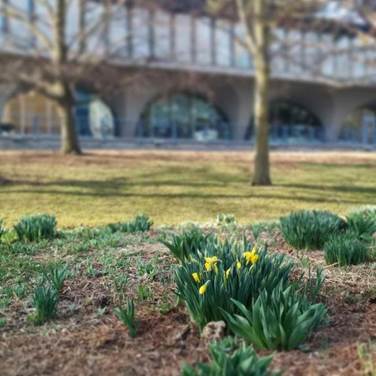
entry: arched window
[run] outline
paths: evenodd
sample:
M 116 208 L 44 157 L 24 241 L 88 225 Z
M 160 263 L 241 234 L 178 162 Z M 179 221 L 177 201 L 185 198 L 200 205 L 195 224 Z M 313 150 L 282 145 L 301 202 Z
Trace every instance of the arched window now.
M 137 136 L 145 137 L 195 139 L 199 141 L 207 141 L 219 139 L 226 139 L 230 138 L 230 128 L 227 120 L 224 114 L 212 104 L 204 98 L 199 96 L 187 93 L 180 93 L 160 98 L 148 105 L 141 117 L 137 132 Z
M 305 107 L 289 101 L 283 100 L 271 102 L 269 115 L 270 129 L 270 136 L 272 140 L 291 142 L 302 142 L 313 141 L 322 139 L 322 125 L 319 119 Z M 252 119 L 246 134 L 246 139 L 251 139 L 254 135 L 254 120 Z
M 54 102 L 39 94 L 34 91 L 27 92 L 21 92 L 9 98 L 4 107 L 1 122 L 7 125 L 8 130 L 10 133 L 33 134 L 58 134 L 60 131 L 60 119 L 57 106 Z
M 56 135 L 60 133 L 61 121 L 57 105 L 52 101 L 34 91 L 19 93 L 9 99 L 5 105 L 1 121 L 0 133 L 4 133 L 4 129 L 8 133 L 34 134 L 37 135 Z M 75 94 L 76 105 L 75 106 L 75 122 L 77 131 L 80 135 L 89 136 L 93 136 L 98 138 L 114 134 L 114 119 L 111 111 L 109 107 L 95 95 L 84 91 L 78 90 Z
M 351 142 L 367 144 L 376 144 L 376 105 L 373 107 L 363 107 L 352 112 L 345 120 L 343 126 L 339 135 L 339 140 L 347 142 Z
M 83 135 L 92 136 L 95 138 L 101 138 L 110 136 L 114 136 L 115 130 L 115 119 L 111 110 L 97 95 L 84 90 L 76 90 L 75 97 L 76 102 L 75 111 L 76 126 L 79 134 Z

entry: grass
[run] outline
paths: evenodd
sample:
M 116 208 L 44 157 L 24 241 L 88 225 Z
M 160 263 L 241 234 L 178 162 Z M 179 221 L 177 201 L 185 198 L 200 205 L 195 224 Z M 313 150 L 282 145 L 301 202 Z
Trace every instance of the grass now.
M 272 171 L 274 187 L 251 187 L 250 182 L 251 153 L 241 152 L 123 151 L 119 152 L 92 152 L 82 157 L 62 157 L 51 153 L 31 152 L 1 152 L 0 183 L 1 217 L 5 219 L 7 227 L 13 224 L 23 215 L 44 212 L 57 215 L 58 227 L 71 227 L 81 225 L 95 226 L 127 220 L 142 212 L 148 214 L 158 226 L 176 224 L 189 220 L 201 222 L 214 221 L 219 212 L 235 214 L 238 223 L 247 223 L 278 218 L 293 210 L 304 209 L 330 210 L 342 214 L 355 207 L 376 203 L 376 155 L 371 153 L 349 152 L 274 152 L 272 156 L 273 166 Z

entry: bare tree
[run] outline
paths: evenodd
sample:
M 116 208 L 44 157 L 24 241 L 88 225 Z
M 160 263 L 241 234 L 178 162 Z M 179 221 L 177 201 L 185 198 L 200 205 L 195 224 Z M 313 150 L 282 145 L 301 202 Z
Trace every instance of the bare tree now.
M 118 10 L 125 7 L 125 1 L 121 0 L 114 1 L 104 0 L 100 1 L 78 0 L 34 0 L 32 9 L 28 6 L 29 2 L 25 0 L 2 0 L 1 15 L 6 22 L 6 27 L 13 27 L 4 34 L 1 59 L 2 68 L 0 75 L 0 79 L 4 82 L 14 83 L 37 92 L 53 101 L 57 106 L 61 123 L 61 151 L 65 154 L 80 154 L 81 150 L 76 130 L 73 110 L 75 105 L 75 94 L 76 85 L 81 82 L 90 82 L 91 86 L 107 84 L 120 84 L 115 65 L 110 64 L 111 60 L 125 44 L 126 40 L 131 36 L 119 32 L 119 39 L 110 43 L 106 39 L 108 35 L 108 28 L 119 18 L 118 22 L 125 26 L 125 15 Z
M 321 0 L 209 0 L 209 11 L 219 14 L 231 13 L 244 25 L 246 32 L 243 42 L 245 47 L 253 58 L 255 83 L 253 107 L 254 111 L 254 123 L 256 135 L 254 170 L 252 185 L 271 185 L 269 153 L 269 97 L 272 59 L 271 54 L 272 41 L 276 38 L 276 30 L 282 23 L 285 27 L 288 23 L 294 27 L 298 27 L 299 21 L 305 23 L 325 1 Z

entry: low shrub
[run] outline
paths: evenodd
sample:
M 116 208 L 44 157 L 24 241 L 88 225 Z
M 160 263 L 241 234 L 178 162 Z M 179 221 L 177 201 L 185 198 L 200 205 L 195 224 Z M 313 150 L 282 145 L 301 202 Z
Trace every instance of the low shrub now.
M 346 229 L 346 221 L 334 214 L 327 211 L 309 211 L 303 210 L 291 213 L 288 216 L 281 218 L 281 230 L 286 241 L 292 246 L 297 249 L 306 249 L 310 250 L 317 249 L 322 249 L 325 243 L 331 235 L 338 233 Z
M 305 297 L 299 294 L 295 289 L 294 284 L 287 287 L 280 283 L 271 293 L 266 290 L 263 291 L 249 308 L 237 301 L 233 301 L 239 310 L 240 314 L 230 315 L 226 313 L 227 320 L 232 331 L 236 335 L 244 339 L 247 343 L 252 344 L 259 349 L 266 349 L 289 350 L 296 348 L 307 339 L 312 332 L 326 317 L 326 307 L 322 304 L 309 304 Z
M 340 266 L 354 265 L 366 262 L 369 256 L 368 253 L 368 247 L 366 243 L 358 238 L 358 233 L 348 232 L 344 234 L 336 234 L 331 236 L 324 246 L 325 259 L 327 264 L 337 264 Z
M 138 215 L 132 220 L 128 222 L 121 222 L 110 224 L 106 227 L 109 228 L 111 232 L 122 232 L 126 233 L 143 232 L 149 231 L 153 223 L 151 219 L 146 215 L 142 214 Z
M 183 367 L 181 374 L 183 376 L 260 376 L 265 376 L 272 375 L 268 368 L 272 360 L 272 356 L 262 357 L 259 358 L 252 347 L 245 346 L 243 343 L 239 348 L 235 342 L 231 337 L 227 337 L 220 342 L 213 342 L 209 347 L 211 362 L 207 364 L 198 364 L 195 368 L 187 365 Z
M 160 239 L 161 243 L 165 245 L 169 249 L 176 259 L 182 262 L 188 260 L 192 257 L 196 256 L 198 252 L 203 252 L 211 245 L 213 246 L 217 240 L 216 236 L 212 234 L 205 234 L 200 228 L 196 227 L 192 227 L 185 230 L 180 234 L 174 234 L 168 239 Z
M 223 243 L 218 243 L 206 248 L 205 252 L 199 253 L 188 261 L 184 262 L 176 271 L 177 294 L 185 302 L 192 319 L 201 330 L 209 321 L 225 320 L 224 312 L 232 314 L 236 312 L 236 307 L 231 299 L 235 299 L 249 307 L 261 292 L 265 290 L 271 293 L 274 288 L 281 283 L 285 286 L 289 283 L 289 275 L 293 265 L 285 261 L 284 255 L 268 255 L 265 249 L 258 251 L 254 248 L 251 252 L 251 245 L 246 242 L 227 241 Z
M 351 232 L 358 235 L 358 237 L 369 240 L 375 232 L 376 234 L 376 208 L 370 207 L 371 208 L 366 208 L 355 211 L 351 213 L 347 216 L 347 220 L 349 228 Z
M 132 337 L 136 337 L 137 333 L 138 323 L 136 320 L 135 316 L 135 312 L 134 301 L 130 299 L 130 300 L 127 301 L 127 305 L 126 307 L 122 307 L 116 308 L 114 312 L 117 318 L 128 328 L 129 334 Z
M 19 240 L 24 241 L 39 241 L 45 239 L 53 239 L 56 235 L 56 226 L 57 224 L 55 216 L 53 216 L 46 214 L 37 215 L 24 217 L 13 227 L 17 235 Z
M 54 318 L 56 315 L 59 298 L 58 292 L 50 286 L 46 285 L 40 285 L 35 289 L 32 302 L 33 306 L 36 310 L 35 314 L 32 318 L 33 322 L 37 325 L 41 325 L 50 320 Z

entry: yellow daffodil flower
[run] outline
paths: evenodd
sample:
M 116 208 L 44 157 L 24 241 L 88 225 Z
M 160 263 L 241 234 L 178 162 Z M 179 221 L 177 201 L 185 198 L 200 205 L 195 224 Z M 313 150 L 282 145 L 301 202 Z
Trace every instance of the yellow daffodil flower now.
M 199 288 L 199 293 L 200 295 L 204 295 L 206 293 L 207 289 L 208 283 L 206 283 Z
M 241 269 L 241 265 L 242 266 L 240 261 L 237 261 L 236 266 L 238 270 Z
M 206 257 L 205 260 L 205 265 L 204 265 L 206 270 L 209 271 L 214 270 L 212 269 L 217 270 L 216 264 L 218 263 L 218 259 L 217 256 L 212 256 L 214 257 Z
M 254 264 L 258 261 L 259 257 L 257 254 L 257 251 L 255 247 L 254 247 L 252 251 L 248 251 L 243 254 L 245 259 L 246 259 L 247 264 Z
M 229 276 L 231 271 L 231 268 L 228 268 L 225 272 L 225 279 L 228 279 Z
M 252 257 L 251 262 L 252 264 L 256 264 L 257 260 L 258 262 L 259 256 L 256 254 L 255 253 Z
M 198 283 L 201 281 L 199 273 L 192 273 L 192 277 L 195 282 Z

